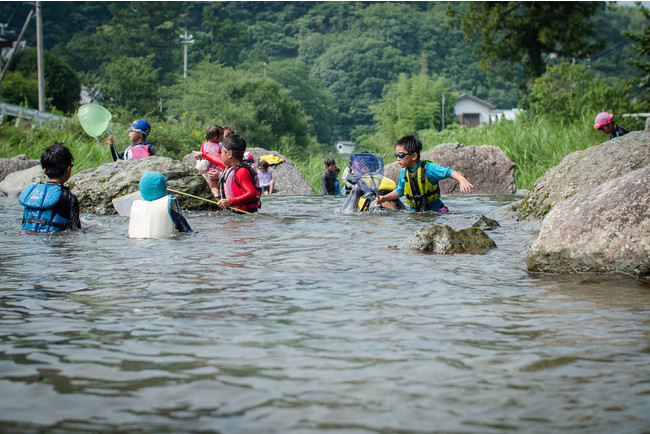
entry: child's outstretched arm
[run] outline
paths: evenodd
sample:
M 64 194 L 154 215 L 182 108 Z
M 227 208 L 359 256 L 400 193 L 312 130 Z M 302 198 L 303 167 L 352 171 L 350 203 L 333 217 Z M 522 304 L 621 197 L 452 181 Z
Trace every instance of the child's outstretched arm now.
M 378 195 L 376 200 L 376 204 L 379 205 L 384 202 L 394 201 L 395 200 L 399 199 L 399 194 L 396 189 L 385 195 L 381 196 Z
M 460 186 L 460 189 L 461 193 L 468 193 L 472 191 L 473 185 L 459 172 L 454 170 L 451 174 L 451 177 L 459 182 Z

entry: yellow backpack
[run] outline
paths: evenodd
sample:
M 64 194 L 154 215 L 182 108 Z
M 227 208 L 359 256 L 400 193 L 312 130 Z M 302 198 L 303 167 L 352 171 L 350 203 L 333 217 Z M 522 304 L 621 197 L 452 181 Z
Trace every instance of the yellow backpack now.
M 259 161 L 266 161 L 269 165 L 270 166 L 274 166 L 279 164 L 284 163 L 285 160 L 282 158 L 272 154 L 268 154 L 259 157 Z

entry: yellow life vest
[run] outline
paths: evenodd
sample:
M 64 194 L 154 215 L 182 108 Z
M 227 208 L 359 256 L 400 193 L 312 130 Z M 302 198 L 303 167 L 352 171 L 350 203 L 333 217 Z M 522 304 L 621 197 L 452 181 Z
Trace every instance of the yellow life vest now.
M 131 206 L 128 234 L 129 238 L 157 238 L 170 236 L 177 232 L 176 226 L 171 217 L 171 210 L 179 211 L 179 207 L 176 199 L 171 195 L 166 195 L 161 198 L 153 201 L 148 201 L 143 199 L 134 201 Z
M 440 191 L 438 182 L 432 183 L 426 177 L 426 162 L 437 164 L 433 161 L 429 160 L 421 160 L 420 164 L 415 173 L 411 172 L 408 168 L 404 168 L 405 174 L 404 195 L 409 206 L 419 211 L 425 211 L 428 205 L 440 198 Z
M 259 157 L 259 161 L 266 161 L 269 165 L 270 166 L 274 166 L 279 164 L 284 163 L 285 160 L 282 158 L 272 154 L 268 154 Z

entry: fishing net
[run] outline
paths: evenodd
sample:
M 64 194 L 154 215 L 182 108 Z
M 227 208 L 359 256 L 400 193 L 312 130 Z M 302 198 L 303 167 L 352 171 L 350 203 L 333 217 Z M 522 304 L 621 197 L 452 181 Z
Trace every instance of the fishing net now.
M 384 163 L 383 158 L 369 153 L 359 153 L 357 154 L 351 154 L 350 158 L 351 166 L 354 172 L 354 175 L 358 188 L 364 192 L 369 191 L 377 191 L 383 179 L 383 175 Z

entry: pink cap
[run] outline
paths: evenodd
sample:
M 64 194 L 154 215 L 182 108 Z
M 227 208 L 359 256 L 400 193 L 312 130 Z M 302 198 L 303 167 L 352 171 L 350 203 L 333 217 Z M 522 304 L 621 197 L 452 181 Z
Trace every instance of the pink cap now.
M 254 161 L 254 157 L 251 153 L 247 152 L 244 153 L 244 158 L 247 159 Z
M 613 121 L 613 119 L 614 115 L 607 112 L 601 112 L 596 116 L 594 124 L 594 128 L 597 129 Z

